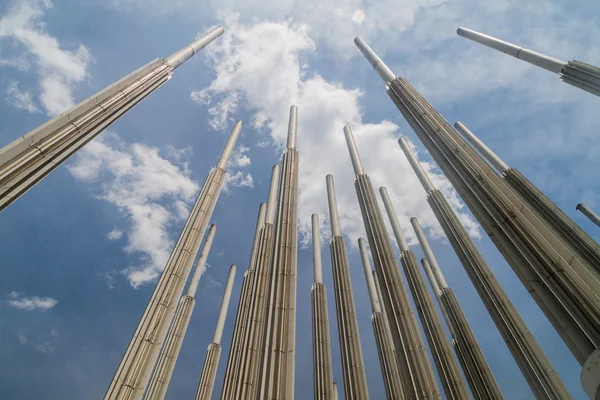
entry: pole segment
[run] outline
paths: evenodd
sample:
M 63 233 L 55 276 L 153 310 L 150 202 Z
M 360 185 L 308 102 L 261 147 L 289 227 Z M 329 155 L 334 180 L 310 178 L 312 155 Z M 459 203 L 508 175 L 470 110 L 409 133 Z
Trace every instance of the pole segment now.
M 554 203 L 519 171 L 515 168 L 511 168 L 506 165 L 465 126 L 458 121 L 455 125 L 459 133 L 494 166 L 501 171 L 503 179 L 521 198 L 553 232 L 557 238 L 561 239 L 564 245 L 569 246 L 581 264 L 588 264 L 588 268 L 600 273 L 600 245 L 588 235 Z M 504 168 L 497 168 L 498 161 L 503 164 Z
M 394 346 L 397 354 L 398 368 L 402 381 L 402 388 L 406 399 L 437 399 L 441 397 L 417 322 L 409 301 L 408 296 L 381 213 L 378 206 L 376 197 L 369 176 L 354 163 L 356 176 L 355 186 L 370 246 L 381 291 L 382 309 L 386 311 Z M 352 159 L 359 158 L 355 146 L 349 145 L 354 143 L 351 130 L 346 129 L 345 133 Z
M 362 262 L 372 307 L 373 313 L 371 319 L 378 352 L 386 396 L 387 399 L 404 399 L 402 385 L 397 363 L 397 355 L 393 343 L 389 325 L 385 316 L 382 312 L 378 293 L 371 268 L 364 239 L 360 238 L 358 242 Z
M 448 286 L 435 257 L 432 251 L 424 233 L 416 217 L 412 217 L 410 221 L 419 242 L 427 260 L 430 266 L 436 281 L 440 288 L 447 288 Z
M 379 75 L 384 81 L 386 83 L 390 82 L 396 78 L 391 70 L 364 41 L 361 37 L 356 37 L 354 41 L 356 45 Z
M 185 296 L 181 297 L 171 325 L 168 332 L 152 375 L 144 399 L 147 400 L 161 400 L 165 398 L 178 357 L 195 305 L 195 296 L 200 279 L 205 270 L 205 266 L 216 232 L 216 226 L 214 223 L 210 228 L 202 248 L 189 286 Z
M 312 229 L 313 261 L 315 272 L 315 281 L 311 289 L 312 321 L 313 357 L 314 398 L 320 400 L 331 400 L 335 397 L 332 371 L 331 340 L 330 335 L 326 289 L 322 281 L 322 274 L 320 241 L 318 214 L 312 214 Z
M 144 393 L 168 330 L 174 315 L 177 301 L 181 296 L 191 268 L 222 188 L 225 176 L 225 170 L 217 167 L 212 169 L 209 174 L 167 263 L 161 275 L 151 298 L 105 395 L 105 400 L 120 399 L 118 400 L 141 399 Z M 238 137 L 242 122 L 238 121 L 234 127 L 231 136 Z
M 360 158 L 357 149 L 353 134 L 351 129 L 347 124 L 344 128 L 344 132 L 351 159 L 355 174 L 360 175 L 364 174 L 364 172 Z
M 334 290 L 342 364 L 342 374 L 344 386 L 344 392 L 346 400 L 357 399 L 357 400 L 369 398 L 365 369 L 356 312 L 345 242 L 340 232 L 333 176 L 327 175 L 326 179 L 330 213 L 330 219 L 332 231 L 332 237 L 330 243 L 330 249 L 334 286 Z
M 192 43 L 169 56 L 166 60 L 170 65 L 173 70 L 178 67 L 213 41 L 224 33 L 224 28 L 219 26 L 214 28 L 204 35 Z
M 408 248 L 400 227 L 396 213 L 384 187 L 380 191 L 386 205 L 386 210 L 400 248 L 400 260 L 411 291 L 424 332 L 447 399 L 467 399 L 469 395 L 458 366 L 453 356 L 439 317 L 434 307 L 433 302 L 427 290 L 414 253 Z M 404 247 L 400 244 L 404 241 Z
M 576 208 L 576 210 L 578 210 L 591 220 L 593 223 L 600 227 L 600 216 L 599 216 L 583 203 L 579 203 Z
M 231 296 L 231 293 L 235 277 L 236 269 L 236 265 L 231 265 L 229 272 L 214 334 L 213 341 L 209 346 L 201 374 L 196 396 L 196 400 L 210 400 L 212 395 L 221 352 L 221 341 L 224 325 Z
M 175 65 L 170 63 L 170 59 L 156 59 L 152 61 L 92 96 L 0 149 L 0 212 L 11 204 L 114 122 L 171 78 Z M 197 43 L 202 42 L 204 46 L 216 39 L 224 29 L 220 27 L 214 29 L 189 46 L 197 48 Z M 178 65 L 186 60 L 181 60 Z

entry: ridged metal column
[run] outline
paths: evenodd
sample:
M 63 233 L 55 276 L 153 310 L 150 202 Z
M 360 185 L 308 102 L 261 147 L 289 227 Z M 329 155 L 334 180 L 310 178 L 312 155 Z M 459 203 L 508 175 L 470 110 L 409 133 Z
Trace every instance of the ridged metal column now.
M 600 96 L 600 68 L 575 60 L 567 62 L 559 60 L 525 48 L 518 46 L 466 28 L 460 27 L 457 31 L 458 35 L 522 60 L 559 75 L 561 79 L 565 82 L 595 95 Z
M 298 154 L 296 150 L 297 122 L 297 106 L 291 105 L 290 112 L 287 145 L 281 161 L 282 169 L 281 184 L 279 188 L 277 220 L 275 234 L 275 244 L 272 263 L 272 277 L 268 304 L 261 378 L 259 388 L 259 399 L 286 399 L 290 400 L 294 398 L 296 298 L 297 248 L 298 219 L 297 215 L 298 189 Z
M 578 257 L 581 263 L 587 263 L 597 271 L 600 271 L 600 245 L 588 235 L 542 192 L 536 187 L 522 174 L 516 168 L 511 168 L 505 163 L 461 122 L 456 122 L 454 125 L 458 132 L 497 170 L 501 173 L 504 179 L 522 198 L 532 210 L 536 212 L 541 219 L 575 252 L 574 256 Z
M 446 200 L 439 190 L 435 189 L 422 169 L 404 139 L 400 139 L 400 144 L 416 174 L 426 190 L 429 204 L 477 291 L 525 378 L 536 398 L 541 399 L 566 399 L 571 398 L 559 377 L 540 347 L 504 291 Z
M 400 374 L 398 370 L 397 359 L 388 322 L 382 311 L 379 298 L 379 292 L 376 286 L 371 268 L 364 238 L 359 238 L 358 243 L 363 267 L 373 313 L 371 318 L 379 357 L 383 381 L 387 399 L 402 400 L 404 399 Z
M 196 400 L 209 400 L 211 399 L 219 362 L 221 351 L 221 343 L 223 331 L 228 309 L 236 272 L 236 266 L 232 265 L 230 268 L 218 317 L 212 343 L 208 346 L 206 358 L 203 367 L 196 396 Z
M 237 121 L 216 165 L 211 171 L 193 207 L 149 302 L 105 395 L 105 400 L 114 399 L 141 399 L 174 315 L 176 303 L 181 296 L 195 257 L 199 248 L 224 182 L 226 166 L 240 133 L 242 123 Z
M 370 179 L 364 172 L 350 128 L 347 125 L 344 129 L 356 178 L 355 186 L 372 255 L 382 294 L 383 309 L 387 312 L 387 318 L 397 354 L 399 370 L 402 378 L 402 384 L 405 399 L 440 399 L 441 395 L 429 360 L 425 348 L 414 313 L 411 308 L 407 292 L 390 242 Z
M 334 391 L 332 369 L 331 342 L 328 313 L 327 294 L 322 278 L 322 269 L 319 224 L 319 219 L 317 214 L 312 214 L 312 237 L 313 253 L 314 283 L 311 289 L 312 327 L 313 353 L 314 399 L 325 400 L 333 400 L 334 396 Z
M 435 294 L 452 337 L 452 344 L 463 370 L 464 374 L 471 389 L 471 393 L 476 400 L 493 399 L 502 399 L 503 397 L 495 379 L 453 291 L 448 287 L 433 253 L 417 219 L 413 217 L 411 223 L 424 253 L 426 258 L 420 260 L 430 283 L 432 290 Z
M 200 279 L 204 272 L 206 263 L 216 232 L 216 225 L 212 224 L 208 232 L 207 237 L 201 251 L 189 286 L 185 295 L 181 297 L 171 325 L 152 375 L 144 399 L 147 400 L 161 400 L 165 397 L 176 362 L 195 306 L 195 296 Z
M 255 269 L 249 272 L 247 278 L 251 277 L 249 291 L 247 320 L 241 341 L 239 360 L 239 369 L 238 374 L 229 377 L 232 381 L 227 391 L 223 390 L 221 400 L 240 399 L 257 399 L 257 389 L 260 376 L 260 360 L 263 343 L 266 311 L 273 253 L 274 239 L 274 224 L 277 206 L 277 191 L 279 184 L 279 165 L 274 165 L 272 173 L 264 226 L 260 231 L 256 257 L 256 264 Z
M 353 399 L 360 400 L 369 398 L 366 376 L 354 299 L 345 242 L 342 236 L 339 221 L 333 176 L 328 174 L 326 178 L 328 200 L 332 235 L 330 242 L 330 249 L 334 286 L 337 321 L 345 399 Z
M 241 355 L 243 351 L 243 342 L 244 334 L 247 328 L 250 305 L 251 291 L 253 286 L 255 270 L 260 239 L 260 235 L 265 223 L 267 203 L 261 203 L 259 209 L 248 270 L 245 272 L 234 327 L 231 345 L 226 368 L 222 391 L 223 398 L 231 398 L 235 392 L 236 384 L 240 372 L 241 364 Z
M 447 399 L 468 399 L 469 397 L 467 389 L 460 372 L 458 364 L 454 358 L 440 320 L 434 307 L 433 302 L 426 288 L 424 280 L 414 254 L 408 246 L 403 234 L 395 211 L 385 187 L 381 187 L 380 192 L 389 220 L 400 250 L 400 261 L 412 293 L 414 302 L 435 364 Z
M 165 59 L 156 59 L 37 128 L 0 149 L 0 211 L 8 206 L 65 161 L 78 150 L 94 138 L 142 100 L 169 80 L 174 69 L 197 52 L 213 41 L 223 33 L 223 27 L 217 27 L 189 45 Z

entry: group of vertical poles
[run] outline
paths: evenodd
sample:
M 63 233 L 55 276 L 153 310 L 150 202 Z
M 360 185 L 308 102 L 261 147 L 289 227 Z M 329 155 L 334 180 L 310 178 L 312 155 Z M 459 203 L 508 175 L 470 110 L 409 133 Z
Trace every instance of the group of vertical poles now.
M 408 246 L 403 234 L 395 211 L 385 187 L 381 187 L 380 191 L 389 220 L 400 250 L 400 259 L 407 281 L 412 293 L 414 302 L 435 364 L 438 372 L 439 377 L 447 399 L 468 399 L 469 395 L 458 366 L 453 356 L 440 320 L 434 307 L 433 302 L 428 292 L 422 275 L 414 254 Z
M 195 305 L 195 296 L 200 279 L 204 272 L 206 263 L 216 232 L 216 224 L 210 226 L 208 232 L 189 285 L 185 295 L 181 297 L 161 351 L 144 397 L 145 400 L 161 400 L 165 397 L 179 354 Z
M 440 308 L 445 319 L 452 338 L 452 344 L 472 393 L 473 398 L 477 400 L 492 399 L 498 400 L 503 398 L 502 394 L 487 362 L 452 289 L 448 287 L 441 270 L 417 219 L 411 217 L 411 223 L 425 256 L 421 261 Z
M 215 167 L 211 170 L 165 267 L 143 315 L 105 395 L 105 400 L 114 399 L 141 399 L 144 393 L 169 327 L 173 319 L 177 302 L 181 296 L 195 257 L 198 252 L 201 240 L 205 232 L 224 182 L 225 169 L 241 130 L 241 122 L 237 121 Z
M 402 386 L 405 399 L 439 399 L 441 395 L 423 342 L 415 316 L 411 308 L 406 289 L 390 242 L 370 179 L 363 170 L 350 127 L 346 126 L 344 130 L 356 178 L 355 186 L 362 215 L 381 290 L 383 307 L 386 311 L 389 325 L 397 355 L 399 369 L 402 379 Z
M 312 328 L 313 352 L 314 400 L 333 400 L 335 395 L 332 371 L 331 340 L 329 325 L 327 294 L 322 277 L 322 268 L 319 225 L 319 219 L 317 214 L 312 214 L 312 239 L 313 253 L 314 283 L 311 290 Z
M 333 177 L 327 174 L 326 181 L 332 236 L 330 242 L 330 249 L 334 287 L 334 296 L 335 300 L 342 369 L 345 398 L 349 399 L 363 400 L 369 398 L 366 376 L 354 299 L 346 247 L 340 228 Z

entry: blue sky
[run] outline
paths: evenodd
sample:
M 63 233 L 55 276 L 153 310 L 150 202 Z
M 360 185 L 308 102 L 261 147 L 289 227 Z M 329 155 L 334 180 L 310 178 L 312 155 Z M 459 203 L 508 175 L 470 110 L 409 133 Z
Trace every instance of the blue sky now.
M 329 257 L 325 174 L 335 176 L 342 230 L 346 237 L 371 398 L 384 396 L 370 320 L 371 309 L 355 240 L 365 235 L 354 191 L 352 172 L 341 129 L 345 123 L 353 124 L 363 163 L 375 186 L 387 186 L 404 230 L 418 258 L 422 257 L 408 219 L 416 215 L 432 239 L 431 243 L 450 286 L 454 288 L 506 398 L 531 399 L 532 395 L 425 201 L 424 193 L 394 140 L 408 135 L 437 186 L 447 194 L 484 256 L 575 398 L 585 398 L 579 384 L 580 368 L 501 256 L 471 217 L 384 92 L 383 84 L 354 46 L 353 37 L 361 34 L 397 74 L 407 78 L 451 123 L 461 119 L 511 166 L 525 174 L 598 241 L 600 232 L 574 209 L 578 201 L 600 209 L 599 176 L 595 155 L 600 152 L 598 98 L 561 83 L 556 76 L 456 36 L 456 27 L 467 26 L 563 59 L 576 59 L 600 65 L 599 3 L 589 0 L 574 5 L 559 1 L 500 1 L 392 0 L 218 1 L 171 0 L 48 1 L 20 0 L 0 6 L 0 146 L 11 141 L 156 57 L 165 57 L 217 23 L 225 26 L 225 35 L 174 72 L 172 79 L 0 215 L 0 249 L 3 277 L 0 283 L 0 397 L 10 399 L 60 399 L 101 398 L 153 290 L 153 285 L 184 222 L 186 214 L 236 119 L 245 123 L 232 164 L 226 192 L 221 196 L 212 219 L 219 227 L 198 292 L 196 309 L 166 398 L 193 398 L 207 347 L 210 343 L 229 264 L 239 265 L 223 341 L 224 348 L 214 396 L 219 394 L 244 269 L 247 265 L 258 206 L 266 197 L 271 166 L 279 161 L 287 124 L 288 108 L 293 102 L 299 106 L 300 196 L 300 241 L 306 245 L 311 212 L 319 213 L 322 220 L 324 280 L 330 294 L 333 290 Z M 312 396 L 310 305 L 312 270 L 310 246 L 299 251 L 298 306 L 297 398 Z M 335 380 L 341 382 L 336 322 L 331 319 Z M 335 318 L 333 296 L 329 296 L 330 316 Z

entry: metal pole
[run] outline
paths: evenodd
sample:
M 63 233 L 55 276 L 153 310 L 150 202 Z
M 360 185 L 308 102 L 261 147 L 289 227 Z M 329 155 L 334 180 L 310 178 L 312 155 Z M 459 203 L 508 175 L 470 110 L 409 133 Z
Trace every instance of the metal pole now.
M 312 214 L 311 218 L 312 220 L 312 232 L 313 254 L 314 278 L 314 283 L 323 283 L 322 274 L 322 265 L 320 245 L 319 222 L 318 214 Z
M 205 265 L 216 233 L 217 224 L 212 224 L 209 229 L 205 243 L 201 251 L 194 271 L 187 290 L 186 295 L 194 298 L 201 278 L 204 273 L 205 269 Z
M 356 37 L 354 41 L 356 45 L 360 50 L 372 66 L 383 80 L 387 83 L 395 79 L 395 76 L 391 70 L 387 66 L 364 41 L 361 37 Z
M 213 343 L 221 345 L 223 330 L 231 296 L 232 289 L 234 282 L 236 271 L 236 265 L 231 265 L 221 305 L 213 339 Z
M 373 277 L 369 259 L 364 238 L 359 238 L 358 242 L 361 258 L 362 263 L 365 275 L 369 296 L 371 302 L 372 308 L 373 313 L 381 313 L 381 309 L 378 296 L 377 291 Z
M 393 209 L 393 207 L 386 188 L 381 186 L 379 190 L 384 204 L 384 206 L 387 214 L 395 237 L 398 243 L 401 252 L 409 250 L 409 247 L 403 234 L 396 214 Z
M 433 272 L 436 281 L 440 288 L 447 288 L 448 286 L 432 251 L 424 233 L 416 217 L 412 217 L 410 221 L 416 234 L 418 240 L 422 248 L 426 258 Z
M 327 192 L 330 217 L 330 222 L 331 226 L 332 236 L 341 236 L 341 231 L 339 221 L 339 217 L 337 207 L 337 203 L 334 185 L 333 176 L 329 174 L 326 177 Z
M 593 223 L 600 227 L 600 216 L 599 216 L 583 203 L 579 203 L 576 208 L 576 210 L 578 210 L 591 220 Z
M 362 165 L 356 146 L 351 128 L 347 124 L 344 128 L 344 132 L 351 159 L 355 174 L 360 175 L 364 174 L 364 171 Z
M 181 53 L 181 56 L 154 60 L 99 92 L 0 149 L 0 211 L 11 204 L 109 126 L 163 84 L 171 77 L 173 70 L 203 47 L 217 38 L 224 31 L 221 26 L 209 32 L 199 39 L 175 54 Z
M 461 122 L 457 121 L 454 125 L 458 132 L 463 135 L 476 150 L 480 152 L 483 157 L 489 161 L 492 166 L 502 173 L 509 169 L 510 167 L 488 147 L 471 131 Z

